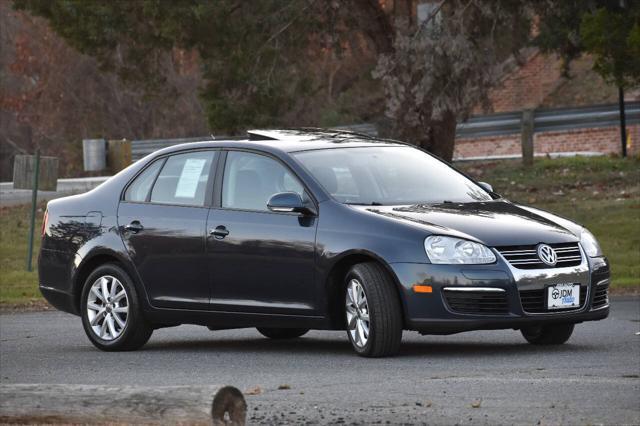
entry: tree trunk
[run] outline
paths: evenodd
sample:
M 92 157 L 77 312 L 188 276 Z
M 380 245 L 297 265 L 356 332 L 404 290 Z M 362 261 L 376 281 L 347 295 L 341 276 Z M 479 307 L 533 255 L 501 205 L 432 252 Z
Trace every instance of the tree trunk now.
M 450 111 L 446 111 L 440 120 L 430 122 L 426 136 L 427 136 L 420 144 L 420 146 L 444 160 L 448 162 L 452 162 L 455 144 L 456 126 L 457 122 L 455 113 Z
M 427 124 L 423 125 L 412 125 L 401 120 L 393 123 L 389 136 L 398 140 L 411 143 L 424 149 L 446 161 L 451 162 L 454 151 L 456 127 L 457 122 L 455 114 L 450 111 L 445 112 L 440 120 L 432 120 L 427 117 L 422 117 L 421 122 Z M 383 128 L 382 136 L 387 136 Z

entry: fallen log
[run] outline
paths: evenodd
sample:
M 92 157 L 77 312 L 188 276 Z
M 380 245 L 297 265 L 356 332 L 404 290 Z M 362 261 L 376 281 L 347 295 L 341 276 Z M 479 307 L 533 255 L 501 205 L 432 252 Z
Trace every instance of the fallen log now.
M 204 387 L 178 386 L 156 387 L 47 384 L 9 384 L 0 386 L 0 424 L 7 424 L 131 424 L 152 425 L 157 424 L 212 425 L 212 410 L 214 415 L 222 416 L 214 424 L 245 425 L 246 404 L 241 393 L 233 387 L 208 386 Z

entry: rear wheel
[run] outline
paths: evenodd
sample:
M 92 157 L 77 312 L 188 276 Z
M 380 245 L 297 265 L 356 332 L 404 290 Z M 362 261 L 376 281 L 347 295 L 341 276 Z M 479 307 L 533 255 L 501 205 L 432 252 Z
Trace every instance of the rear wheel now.
M 309 331 L 309 329 L 297 328 L 268 328 L 258 327 L 257 329 L 260 333 L 266 337 L 273 339 L 290 339 L 300 337 L 305 334 Z
M 401 305 L 393 282 L 382 266 L 375 262 L 356 264 L 348 273 L 346 277 L 345 306 L 346 327 L 348 336 L 353 348 L 359 355 L 367 357 L 380 357 L 394 355 L 399 351 L 402 335 L 402 322 Z
M 567 342 L 571 336 L 574 329 L 574 324 L 554 324 L 550 325 L 526 327 L 520 330 L 523 336 L 529 343 L 539 345 L 558 345 Z
M 141 312 L 139 300 L 132 282 L 127 273 L 121 268 L 114 264 L 106 264 L 97 268 L 87 279 L 84 285 L 81 297 L 81 313 L 84 330 L 90 340 L 97 348 L 107 351 L 125 351 L 138 349 L 148 341 L 153 331 L 152 326 L 146 321 Z

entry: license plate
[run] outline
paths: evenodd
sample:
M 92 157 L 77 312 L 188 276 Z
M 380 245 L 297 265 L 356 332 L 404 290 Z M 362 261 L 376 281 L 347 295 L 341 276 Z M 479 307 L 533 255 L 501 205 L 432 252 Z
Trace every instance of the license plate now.
M 555 284 L 547 288 L 547 305 L 548 309 L 553 309 L 574 308 L 580 306 L 580 284 Z

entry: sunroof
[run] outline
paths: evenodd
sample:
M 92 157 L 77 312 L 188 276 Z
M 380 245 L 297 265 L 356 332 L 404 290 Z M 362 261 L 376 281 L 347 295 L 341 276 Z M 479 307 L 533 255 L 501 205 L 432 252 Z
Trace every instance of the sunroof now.
M 296 128 L 292 129 L 248 130 L 249 139 L 254 141 L 265 140 L 297 141 L 332 140 L 336 142 L 353 139 L 361 139 L 369 141 L 376 141 L 380 139 L 368 134 L 339 129 L 307 128 Z

